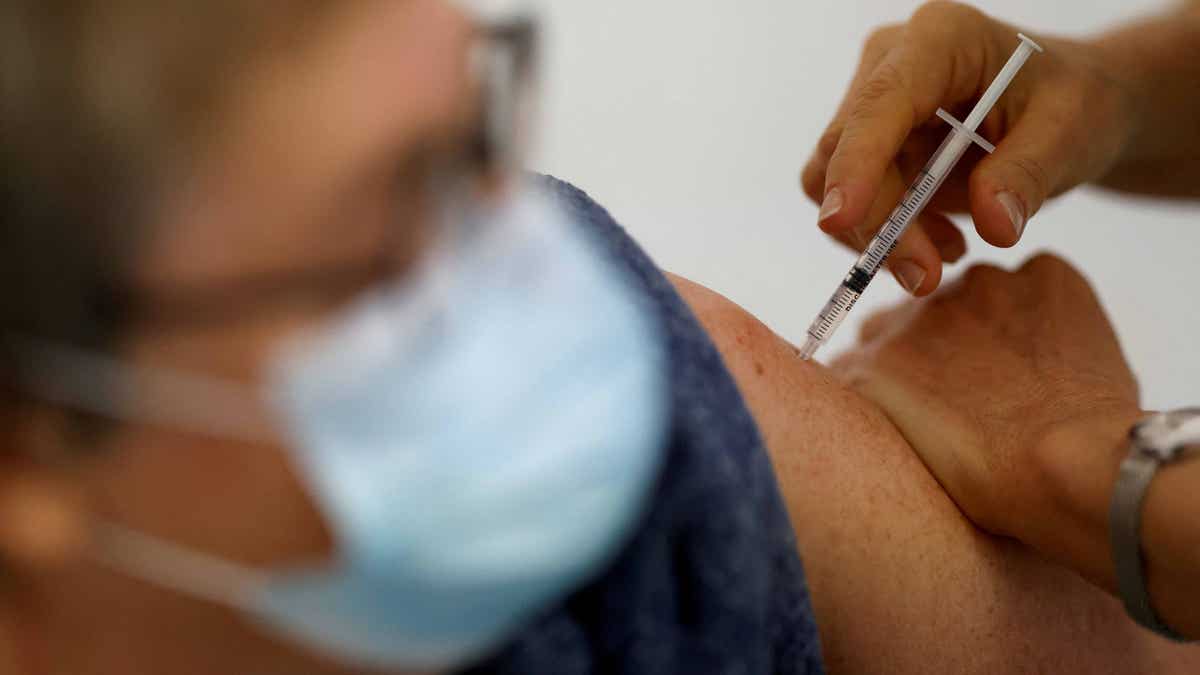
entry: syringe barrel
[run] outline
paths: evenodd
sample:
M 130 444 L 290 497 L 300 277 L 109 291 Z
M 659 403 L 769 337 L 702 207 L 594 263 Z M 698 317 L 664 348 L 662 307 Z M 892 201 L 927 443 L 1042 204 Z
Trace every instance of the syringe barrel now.
M 955 129 L 951 134 L 947 136 L 926 165 L 925 172 L 935 177 L 936 181 L 934 188 L 935 192 L 944 182 L 962 157 L 966 150 L 972 145 L 973 141 L 970 136 Z M 924 200 L 928 202 L 930 196 Z
M 944 182 L 972 142 L 971 136 L 956 129 L 951 131 L 889 217 L 878 234 L 870 243 L 856 263 L 855 267 L 873 276 L 884 264 L 901 236 L 928 204 L 932 197 Z
M 835 291 L 825 306 L 808 329 L 808 336 L 823 343 L 833 335 L 861 296 L 861 292 L 850 289 L 844 281 Z

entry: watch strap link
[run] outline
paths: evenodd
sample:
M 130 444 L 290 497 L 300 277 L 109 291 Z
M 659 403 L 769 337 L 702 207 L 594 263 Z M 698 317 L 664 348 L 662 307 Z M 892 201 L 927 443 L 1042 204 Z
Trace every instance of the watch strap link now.
M 1141 510 L 1149 485 L 1160 467 L 1160 460 L 1152 455 L 1135 449 L 1121 464 L 1120 474 L 1110 508 L 1110 535 L 1119 593 L 1130 616 L 1142 626 L 1171 640 L 1182 642 L 1187 640 L 1163 624 L 1154 610 L 1147 586 L 1141 542 Z

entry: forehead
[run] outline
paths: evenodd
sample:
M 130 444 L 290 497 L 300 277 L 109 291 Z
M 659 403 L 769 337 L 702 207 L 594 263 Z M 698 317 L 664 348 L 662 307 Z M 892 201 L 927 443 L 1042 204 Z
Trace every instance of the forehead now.
M 353 259 L 381 241 L 380 220 L 359 217 L 386 196 L 384 189 L 406 156 L 464 127 L 472 114 L 472 95 L 468 65 L 472 26 L 444 3 L 431 0 L 384 1 L 347 3 L 300 45 L 249 67 L 230 84 L 229 102 L 208 145 L 191 168 L 167 189 L 161 217 L 134 279 L 139 286 L 193 286 L 231 281 L 245 275 Z

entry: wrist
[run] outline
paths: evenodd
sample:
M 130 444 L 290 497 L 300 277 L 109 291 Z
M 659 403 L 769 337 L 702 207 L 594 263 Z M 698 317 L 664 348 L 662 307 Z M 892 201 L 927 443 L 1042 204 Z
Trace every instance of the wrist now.
M 1182 146 L 1189 148 L 1195 139 L 1192 122 L 1196 101 L 1179 95 L 1178 82 L 1192 80 L 1196 74 L 1196 58 L 1200 53 L 1200 10 L 1194 6 L 1125 26 L 1085 42 L 1086 47 L 1093 55 L 1098 75 L 1107 79 L 1119 94 L 1120 104 L 1125 116 L 1123 151 L 1113 168 L 1119 174 L 1123 166 L 1160 162 L 1178 155 Z
M 1156 615 L 1176 632 L 1200 640 L 1200 614 L 1194 610 L 1200 597 L 1200 584 L 1196 584 L 1200 571 L 1200 523 L 1193 514 L 1200 513 L 1200 496 L 1196 488 L 1200 483 L 1200 449 L 1192 446 L 1171 462 L 1161 465 L 1149 486 L 1144 499 L 1141 515 L 1141 546 L 1148 589 Z
M 1038 443 L 1035 455 L 1045 494 L 1045 517 L 1039 519 L 1027 543 L 1048 557 L 1075 570 L 1093 583 L 1113 592 L 1117 588 L 1109 536 L 1109 507 L 1122 461 L 1128 452 L 1130 428 L 1146 414 L 1135 407 L 1121 407 L 1059 425 L 1047 432 Z
M 1108 123 L 1101 132 L 1116 140 L 1117 153 L 1098 178 L 1102 182 L 1112 174 L 1121 172 L 1123 167 L 1137 164 L 1149 156 L 1157 155 L 1154 125 L 1150 124 L 1151 83 L 1154 79 L 1147 69 L 1147 63 L 1130 50 L 1131 36 L 1123 31 L 1083 42 L 1089 69 L 1109 95 L 1098 97 L 1101 102 L 1106 101 Z

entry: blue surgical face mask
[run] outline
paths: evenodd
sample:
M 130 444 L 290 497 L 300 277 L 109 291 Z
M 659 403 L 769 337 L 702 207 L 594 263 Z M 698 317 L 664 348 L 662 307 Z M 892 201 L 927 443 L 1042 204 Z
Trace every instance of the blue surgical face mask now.
M 451 667 L 463 664 L 502 644 L 538 613 L 601 571 L 620 549 L 641 515 L 661 463 L 667 407 L 661 339 L 624 279 L 548 197 L 532 190 L 471 216 L 403 283 L 373 291 L 323 332 L 282 348 L 272 368 L 268 395 L 288 431 L 296 465 L 336 540 L 335 558 L 292 569 L 253 571 L 114 526 L 106 527 L 102 558 L 127 574 L 242 609 L 271 629 L 351 663 L 388 667 Z

